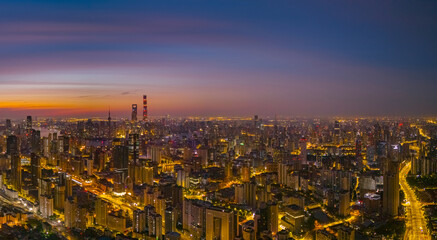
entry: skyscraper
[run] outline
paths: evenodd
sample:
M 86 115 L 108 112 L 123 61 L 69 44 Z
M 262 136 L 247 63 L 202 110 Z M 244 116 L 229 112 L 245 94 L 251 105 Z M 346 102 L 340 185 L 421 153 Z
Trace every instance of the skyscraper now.
M 146 217 L 146 212 L 138 209 L 133 211 L 133 231 L 137 233 L 141 233 L 145 231 L 146 227 L 146 221 L 147 215 Z
M 206 209 L 206 239 L 209 240 L 219 239 L 226 240 L 230 240 L 234 239 L 236 234 L 234 214 L 231 210 L 222 208 L 213 207 Z
M 31 156 L 31 181 L 33 186 L 38 186 L 38 179 L 42 178 L 41 177 L 41 165 L 40 156 L 34 153 L 32 153 Z
M 12 132 L 12 124 L 10 119 L 6 119 L 6 135 L 10 135 Z
M 96 224 L 103 226 L 106 226 L 107 222 L 108 203 L 100 198 L 98 198 L 96 202 L 95 208 L 96 214 Z
M 21 162 L 19 149 L 18 142 L 18 138 L 13 135 L 9 135 L 7 139 L 7 154 L 10 156 L 11 160 L 11 178 L 13 186 L 19 191 L 21 190 Z
M 399 199 L 399 163 L 395 159 L 387 158 L 386 166 L 384 171 L 383 182 L 383 210 L 385 214 L 389 216 L 394 217 L 398 215 L 398 210 L 400 202 Z
M 113 152 L 112 157 L 113 163 L 113 167 L 117 169 L 126 169 L 128 168 L 129 156 L 129 150 L 128 146 L 117 145 L 119 146 L 115 146 Z
M 139 134 L 137 134 L 131 133 L 133 134 L 129 134 L 128 150 L 129 152 L 129 164 L 128 169 L 129 167 L 128 174 L 129 176 L 132 180 L 134 184 L 136 183 L 135 172 L 135 167 L 137 166 L 137 162 L 139 157 Z
M 143 120 L 146 121 L 148 116 L 147 103 L 147 95 L 143 95 Z
M 108 117 L 108 138 L 111 138 L 112 136 L 111 119 L 112 121 L 111 114 L 110 110 L 109 108 Z
M 26 126 L 26 130 L 28 130 L 32 129 L 32 124 L 33 126 L 32 120 L 32 116 L 27 116 Z
M 132 114 L 131 119 L 133 122 L 137 121 L 137 104 L 132 104 Z
M 267 205 L 267 210 L 268 214 L 267 216 L 268 226 L 268 230 L 275 234 L 278 232 L 278 205 L 274 202 L 269 202 Z
M 340 144 L 340 123 L 339 121 L 335 121 L 334 126 L 334 144 Z

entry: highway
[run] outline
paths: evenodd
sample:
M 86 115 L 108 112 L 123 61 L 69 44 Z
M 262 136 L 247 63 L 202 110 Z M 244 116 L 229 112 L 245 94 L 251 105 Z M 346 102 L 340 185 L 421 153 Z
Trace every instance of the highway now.
M 426 220 L 421 209 L 421 203 L 417 198 L 415 194 L 413 189 L 407 184 L 406 177 L 411 167 L 411 162 L 403 167 L 400 172 L 399 176 L 399 180 L 401 187 L 405 194 L 405 197 L 407 201 L 406 208 L 406 230 L 404 240 L 430 240 L 431 238 L 428 233 L 426 225 Z
M 7 205 L 20 209 L 24 212 L 26 212 L 30 213 L 37 219 L 43 222 L 46 222 L 51 225 L 53 230 L 58 236 L 59 237 L 64 237 L 65 239 L 72 240 L 77 239 L 71 235 L 60 221 L 46 219 L 44 218 L 39 214 L 38 214 L 37 210 L 38 209 L 33 206 L 29 206 L 18 200 L 14 201 L 8 199 L 2 194 L 0 194 L 0 203 L 3 204 Z

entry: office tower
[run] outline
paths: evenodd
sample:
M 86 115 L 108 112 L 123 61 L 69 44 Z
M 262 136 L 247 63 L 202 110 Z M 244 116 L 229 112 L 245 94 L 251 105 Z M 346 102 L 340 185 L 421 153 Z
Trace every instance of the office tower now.
M 132 122 L 136 122 L 137 120 L 137 104 L 132 104 L 132 111 L 131 120 Z
M 38 186 L 38 179 L 42 178 L 41 177 L 41 158 L 37 154 L 33 153 L 31 155 L 31 181 L 33 186 Z
M 171 208 L 173 207 L 168 207 L 165 211 L 165 221 L 164 219 L 165 226 L 165 234 L 169 233 L 170 232 L 175 232 L 176 230 L 176 225 L 177 217 L 175 209 Z
M 106 226 L 107 224 L 107 213 L 109 209 L 108 208 L 108 203 L 100 198 L 99 197 L 96 201 L 95 207 L 96 217 L 96 224 L 103 226 Z
M 145 231 L 146 229 L 146 212 L 139 209 L 133 211 L 133 231 L 137 233 L 141 233 Z
M 32 124 L 33 126 L 32 120 L 32 116 L 27 116 L 26 125 L 26 130 L 28 130 L 28 133 L 31 128 L 32 130 Z
M 143 120 L 146 121 L 148 117 L 147 101 L 147 96 L 145 95 L 143 95 Z
M 236 224 L 234 221 L 234 213 L 229 209 L 214 207 L 206 209 L 206 240 L 213 240 L 217 239 L 226 240 L 233 240 L 236 235 Z
M 114 147 L 112 158 L 113 160 L 113 167 L 116 169 L 126 169 L 128 168 L 129 156 L 129 148 L 126 146 L 119 145 Z
M 386 164 L 384 172 L 383 181 L 383 212 L 387 215 L 393 217 L 398 216 L 398 211 L 400 202 L 399 199 L 399 163 L 395 160 L 390 157 L 386 159 Z

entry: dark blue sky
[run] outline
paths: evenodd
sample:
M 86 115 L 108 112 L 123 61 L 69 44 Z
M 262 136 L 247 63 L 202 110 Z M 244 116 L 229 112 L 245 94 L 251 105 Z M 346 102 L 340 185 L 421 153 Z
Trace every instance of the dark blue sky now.
M 196 115 L 312 115 L 318 116 L 335 115 L 348 116 L 355 115 L 436 115 L 437 65 L 437 1 L 204 1 L 10 1 L 0 5 L 0 114 L 19 116 L 30 113 L 38 115 L 85 115 L 103 113 L 110 106 L 119 117 L 128 116 L 130 104 L 141 102 L 142 93 L 148 93 L 151 115 Z

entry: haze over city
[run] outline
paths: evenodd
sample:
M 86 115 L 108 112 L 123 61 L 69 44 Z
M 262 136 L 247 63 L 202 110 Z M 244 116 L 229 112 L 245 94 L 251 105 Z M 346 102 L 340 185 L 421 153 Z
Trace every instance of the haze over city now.
M 220 0 L 118 1 L 110 0 L 44 1 L 29 0 L 25 1 L 5 1 L 0 4 L 0 239 L 53 240 L 399 240 L 437 240 L 437 1 L 350 1 Z
M 29 1 L 21 2 L 9 1 L 2 3 L 0 10 L 0 114 L 12 118 L 24 117 L 28 114 L 39 116 L 106 116 L 109 106 L 115 118 L 128 117 L 131 103 L 141 103 L 141 95 L 147 91 L 150 104 L 150 115 L 195 116 L 250 116 L 254 114 L 288 116 L 432 116 L 436 114 L 437 62 L 437 3 L 433 1 L 410 2 L 406 1 L 368 1 L 359 3 L 346 1 L 303 1 L 299 2 L 281 1 L 132 1 L 128 3 L 121 1 Z

